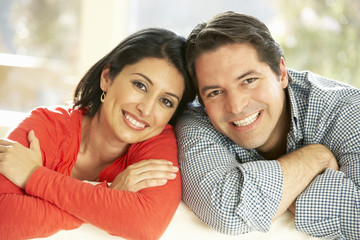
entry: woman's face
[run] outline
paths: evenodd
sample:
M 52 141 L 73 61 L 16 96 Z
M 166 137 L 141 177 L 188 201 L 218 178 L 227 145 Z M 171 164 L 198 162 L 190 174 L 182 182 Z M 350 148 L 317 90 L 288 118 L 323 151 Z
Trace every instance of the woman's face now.
M 157 58 L 145 58 L 134 64 L 125 66 L 123 69 L 114 79 L 110 79 L 109 72 L 109 68 L 104 69 L 101 76 L 101 89 L 107 94 L 100 110 L 100 123 L 104 130 L 110 132 L 107 134 L 114 134 L 117 139 L 124 143 L 134 143 L 146 140 L 161 133 L 174 113 L 182 97 L 184 90 L 184 79 L 177 69 L 166 60 Z

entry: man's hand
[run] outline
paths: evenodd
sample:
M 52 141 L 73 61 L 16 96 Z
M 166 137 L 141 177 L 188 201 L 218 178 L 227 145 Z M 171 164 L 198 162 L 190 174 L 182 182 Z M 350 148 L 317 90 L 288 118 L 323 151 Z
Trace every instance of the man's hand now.
M 148 160 L 143 160 L 129 166 L 122 172 L 118 174 L 118 175 L 110 186 L 110 188 L 135 192 L 145 188 L 165 185 L 167 181 L 176 178 L 176 173 L 179 169 L 175 166 L 169 161 L 157 159 L 152 159 Z
M 320 144 L 312 144 L 280 157 L 278 160 L 281 166 L 283 173 L 283 192 L 281 201 L 277 212 L 274 219 L 281 215 L 287 208 L 295 214 L 295 203 L 296 199 L 315 177 L 325 171 L 326 168 L 330 168 L 338 171 L 338 164 L 332 152 L 324 146 Z
M 28 134 L 28 140 L 30 144 L 29 148 L 26 147 L 17 142 L 5 139 L 0 139 L 0 173 L 6 177 L 12 182 L 20 188 L 25 189 L 27 183 L 30 177 L 37 168 L 42 165 L 42 156 L 38 139 L 36 137 L 32 129 Z

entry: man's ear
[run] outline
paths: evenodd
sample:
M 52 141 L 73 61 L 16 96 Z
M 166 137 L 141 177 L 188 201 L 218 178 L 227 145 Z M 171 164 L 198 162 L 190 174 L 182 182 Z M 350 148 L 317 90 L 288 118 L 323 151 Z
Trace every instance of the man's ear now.
M 108 89 L 111 83 L 110 74 L 110 64 L 107 64 L 103 69 L 101 73 L 100 80 L 100 88 L 103 90 L 101 91 L 107 92 Z
M 281 57 L 280 60 L 280 79 L 282 88 L 285 89 L 288 85 L 289 81 L 288 78 L 287 69 L 285 63 L 285 61 L 283 57 Z

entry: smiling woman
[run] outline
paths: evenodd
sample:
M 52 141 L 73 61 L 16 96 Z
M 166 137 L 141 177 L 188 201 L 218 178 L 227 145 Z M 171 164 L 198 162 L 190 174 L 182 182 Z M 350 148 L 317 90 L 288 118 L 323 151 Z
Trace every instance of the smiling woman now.
M 0 139 L 0 210 L 2 214 L 0 221 L 0 239 L 29 238 L 49 236 L 60 230 L 77 228 L 83 223 L 89 223 L 110 233 L 128 239 L 158 239 L 165 230 L 177 208 L 181 197 L 181 184 L 178 176 L 177 147 L 174 131 L 169 122 L 173 123 L 189 101 L 193 100 L 195 95 L 185 67 L 184 51 L 185 39 L 166 29 L 146 29 L 129 36 L 108 54 L 97 62 L 83 77 L 76 88 L 73 108 L 57 107 L 36 108 L 4 139 Z M 78 180 L 99 181 L 98 185 L 89 184 Z

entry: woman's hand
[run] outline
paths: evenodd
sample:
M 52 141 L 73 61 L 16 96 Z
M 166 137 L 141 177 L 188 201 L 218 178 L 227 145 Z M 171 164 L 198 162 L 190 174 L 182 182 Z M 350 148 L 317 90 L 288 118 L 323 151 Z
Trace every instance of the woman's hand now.
M 25 189 L 27 183 L 30 177 L 37 168 L 42 165 L 42 156 L 38 139 L 36 137 L 32 129 L 28 134 L 29 148 L 26 147 L 17 142 L 5 139 L 0 139 L 0 173 L 2 174 L 12 182 L 20 188 Z
M 156 159 L 152 159 L 148 160 L 143 160 L 129 166 L 115 178 L 113 182 L 109 187 L 115 189 L 136 192 L 145 188 L 165 185 L 167 181 L 176 178 L 176 172 L 178 172 L 179 168 L 173 165 L 171 161 Z

